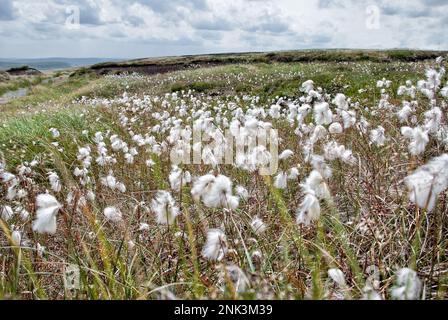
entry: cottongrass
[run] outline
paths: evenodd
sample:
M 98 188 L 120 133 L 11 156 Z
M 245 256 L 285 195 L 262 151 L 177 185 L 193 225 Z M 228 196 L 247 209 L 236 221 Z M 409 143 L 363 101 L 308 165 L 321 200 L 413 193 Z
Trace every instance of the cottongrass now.
M 409 139 L 410 140 L 409 147 L 409 151 L 411 155 L 418 155 L 422 154 L 425 150 L 429 140 L 428 134 L 419 127 L 412 128 L 408 127 L 402 127 L 401 130 L 402 135 Z
M 396 278 L 395 285 L 391 291 L 391 295 L 394 299 L 401 300 L 419 300 L 422 288 L 422 284 L 417 274 L 414 270 L 407 268 L 401 268 L 396 273 Z
M 123 217 L 121 211 L 115 207 L 106 207 L 104 210 L 104 215 L 108 221 L 115 223 L 119 223 L 123 221 Z
M 414 173 L 405 178 L 405 182 L 409 190 L 410 201 L 416 204 L 418 207 L 432 211 L 436 204 L 437 198 L 448 186 L 448 154 L 444 154 L 431 160 L 426 164 L 417 169 Z
M 207 231 L 207 239 L 202 252 L 203 257 L 209 260 L 214 261 L 221 261 L 224 257 L 228 251 L 227 238 L 223 231 L 219 229 L 211 229 Z
M 267 227 L 263 220 L 257 216 L 253 218 L 250 225 L 254 233 L 258 234 L 256 235 L 260 235 L 262 234 L 266 231 Z
M 341 287 L 343 287 L 346 285 L 345 278 L 344 274 L 343 273 L 340 269 L 334 268 L 328 270 L 328 276 L 336 283 Z
M 314 191 L 308 188 L 304 189 L 305 196 L 300 205 L 297 211 L 296 219 L 298 224 L 304 224 L 308 226 L 313 222 L 318 220 L 320 216 L 321 210 L 320 204 L 318 199 Z
M 1 218 L 7 222 L 13 217 L 14 213 L 13 209 L 10 206 L 6 205 L 1 207 Z
M 161 225 L 172 225 L 177 217 L 180 213 L 180 211 L 175 202 L 170 192 L 165 191 L 161 190 L 157 192 L 155 197 L 151 203 L 151 209 L 155 214 L 157 223 Z
M 231 180 L 227 177 L 223 175 L 216 176 L 209 174 L 204 176 L 200 177 L 195 181 L 191 190 L 191 193 L 196 201 L 202 200 L 203 204 L 207 207 L 212 208 L 221 208 L 236 209 L 239 204 L 239 198 L 233 195 L 232 184 Z
M 37 206 L 36 214 L 36 218 L 33 222 L 33 230 L 39 233 L 55 234 L 57 227 L 56 218 L 58 212 L 62 207 L 55 197 L 49 194 L 41 194 L 36 197 L 36 208 Z

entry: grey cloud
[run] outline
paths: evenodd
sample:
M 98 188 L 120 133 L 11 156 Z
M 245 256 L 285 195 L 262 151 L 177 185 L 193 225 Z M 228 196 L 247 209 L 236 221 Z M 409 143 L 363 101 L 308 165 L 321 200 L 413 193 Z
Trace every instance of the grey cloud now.
M 443 18 L 442 18 L 440 22 L 441 22 L 441 26 L 443 26 L 447 28 L 448 28 L 448 15 L 446 16 Z
M 332 40 L 332 36 L 324 34 L 320 35 L 318 35 L 312 38 L 312 43 L 315 43 L 320 45 L 325 44 L 327 44 L 331 42 Z
M 241 28 L 246 31 L 253 32 L 260 32 L 280 34 L 281 33 L 287 33 L 289 30 L 289 26 L 286 20 L 286 18 L 279 13 L 274 13 L 276 14 L 264 12 L 261 16 L 256 17 L 253 23 L 247 26 L 242 24 Z
M 173 39 L 169 40 L 165 39 L 156 39 L 151 38 L 149 39 L 145 39 L 139 40 L 139 43 L 151 45 L 166 46 L 199 46 L 203 43 L 200 40 L 188 38 Z
M 444 6 L 448 5 L 448 4 L 447 0 L 421 0 L 424 5 L 429 6 Z
M 130 26 L 135 27 L 143 26 L 145 23 L 144 19 L 140 17 L 134 16 L 124 16 L 123 19 L 125 23 L 126 24 Z
M 442 32 L 438 32 L 431 34 L 426 37 L 426 44 L 434 48 L 440 49 L 441 48 L 446 48 L 448 42 L 446 38 L 446 35 Z
M 262 42 L 260 38 L 257 34 L 251 33 L 247 33 L 241 36 L 241 40 L 249 47 L 254 48 L 261 46 Z
M 414 18 L 434 16 L 434 13 L 431 7 L 445 5 L 447 4 L 447 0 L 421 0 L 420 5 L 415 5 L 402 1 L 396 1 L 378 0 L 374 1 L 358 0 L 359 1 L 351 0 L 318 0 L 318 6 L 322 9 L 338 9 L 352 10 L 356 8 L 366 8 L 367 6 L 374 5 L 378 6 L 382 14 L 389 16 L 396 16 L 400 17 Z
M 94 25 L 101 25 L 102 23 L 97 11 L 94 9 L 90 7 L 84 7 L 80 9 L 80 22 L 81 24 Z
M 318 7 L 323 9 L 334 8 L 347 8 L 350 4 L 350 0 L 318 0 Z M 358 2 L 359 1 L 355 2 L 352 4 L 357 4 Z
M 26 24 L 26 29 L 34 31 L 26 36 L 30 39 L 37 40 L 41 40 L 43 41 L 51 39 L 56 39 L 64 36 L 62 29 L 63 24 L 59 24 L 47 22 L 40 22 L 38 23 L 32 22 Z
M 215 18 L 217 19 L 212 19 L 192 21 L 192 26 L 197 29 L 202 30 L 217 30 L 228 31 L 234 29 L 234 25 L 227 20 L 225 20 L 221 18 Z
M 214 41 L 218 41 L 222 39 L 223 37 L 221 32 L 208 30 L 202 30 L 198 32 L 198 34 L 202 39 Z
M 412 18 L 427 17 L 432 15 L 432 10 L 428 7 L 415 7 L 409 6 L 405 8 L 399 7 L 391 3 L 387 3 L 387 4 L 382 6 L 381 8 L 381 12 L 386 15 L 390 15 L 408 17 Z
M 137 0 L 133 1 L 148 6 L 156 12 L 168 12 L 173 10 L 173 7 L 177 7 L 179 6 L 186 7 L 190 8 L 194 10 L 200 10 L 202 11 L 207 9 L 207 4 L 206 0 L 185 0 L 187 1 L 179 0 Z
M 246 31 L 255 32 L 259 31 L 263 32 L 278 33 L 283 33 L 289 31 L 289 27 L 287 23 L 280 21 L 276 21 L 272 20 L 264 21 L 262 20 L 261 22 L 255 25 L 245 28 Z
M 350 10 L 355 8 L 366 7 L 372 5 L 378 6 L 384 15 L 392 15 L 403 16 L 413 18 L 430 16 L 433 15 L 432 8 L 441 6 L 448 5 L 448 0 L 419 0 L 420 5 L 415 5 L 406 1 L 372 0 L 318 0 L 318 7 L 322 9 L 343 9 Z
M 0 3 L 0 21 L 9 21 L 14 19 L 14 9 L 12 4 L 12 0 L 2 0 Z

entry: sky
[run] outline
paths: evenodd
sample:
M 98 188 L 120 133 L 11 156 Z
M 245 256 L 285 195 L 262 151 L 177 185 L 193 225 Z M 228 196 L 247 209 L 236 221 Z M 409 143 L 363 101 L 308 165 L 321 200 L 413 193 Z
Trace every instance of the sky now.
M 0 0 L 0 58 L 85 57 L 131 58 L 207 53 L 261 51 L 320 48 L 351 48 L 370 49 L 405 48 L 447 50 L 448 46 L 448 0 L 78 0 Z

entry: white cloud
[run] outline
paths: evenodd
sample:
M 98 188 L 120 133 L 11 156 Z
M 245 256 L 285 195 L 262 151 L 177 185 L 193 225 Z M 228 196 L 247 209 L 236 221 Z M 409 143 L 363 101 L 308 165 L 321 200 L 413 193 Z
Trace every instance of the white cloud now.
M 401 47 L 435 49 L 448 49 L 448 37 L 444 37 L 448 27 L 448 3 L 444 0 L 397 0 L 392 2 L 384 0 L 281 0 L 274 1 L 262 0 L 192 0 L 188 1 L 174 0 L 135 0 L 129 1 L 107 0 L 2 0 L 0 7 L 0 43 L 2 56 L 18 57 L 55 55 L 70 56 L 90 56 L 131 57 L 208 52 L 297 49 L 306 48 L 388 48 Z M 65 22 L 67 17 L 66 8 L 72 5 L 79 6 L 81 27 L 77 29 L 65 28 Z M 369 16 L 365 9 L 370 5 L 377 6 L 379 12 L 378 29 L 367 28 L 366 22 Z

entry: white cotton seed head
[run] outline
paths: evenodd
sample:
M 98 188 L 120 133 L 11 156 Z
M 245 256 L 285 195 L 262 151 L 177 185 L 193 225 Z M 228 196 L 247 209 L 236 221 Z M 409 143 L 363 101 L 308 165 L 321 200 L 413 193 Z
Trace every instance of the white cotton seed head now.
M 145 223 L 140 223 L 139 227 L 139 231 L 149 231 L 150 229 L 150 228 L 149 224 Z
M 133 164 L 134 162 L 134 155 L 133 157 L 130 153 L 126 153 L 124 156 L 125 159 L 127 164 Z
M 322 199 L 330 199 L 331 197 L 330 192 L 326 183 L 323 177 L 318 170 L 313 170 L 305 181 L 305 182 L 302 186 L 304 190 L 306 194 L 310 189 L 317 198 Z
M 443 97 L 448 98 L 448 85 L 444 87 L 443 87 L 440 92 Z
M 202 256 L 207 259 L 213 261 L 221 261 L 226 254 L 228 249 L 227 246 L 227 240 L 225 235 L 223 231 L 219 229 L 210 229 L 207 233 L 207 239 L 202 251 Z
M 94 202 L 96 197 L 95 193 L 93 191 L 89 190 L 88 190 L 86 195 L 86 199 L 91 202 Z
M 352 110 L 348 111 L 344 110 L 341 111 L 341 115 L 343 122 L 344 128 L 347 129 L 353 126 L 356 122 L 356 112 Z
M 446 169 L 448 166 L 448 154 L 443 154 L 443 155 L 432 159 L 426 164 L 420 167 L 405 179 L 405 183 L 409 191 L 410 201 L 414 203 L 421 208 L 426 208 L 429 212 L 434 209 L 438 195 L 448 187 L 448 172 Z
M 372 143 L 378 146 L 384 146 L 385 142 L 386 144 L 385 129 L 381 126 L 380 126 L 375 129 L 372 130 L 370 135 L 370 139 Z
M 426 130 L 431 133 L 436 133 L 441 125 L 442 117 L 443 114 L 440 108 L 436 107 L 431 108 L 433 109 L 427 111 L 424 113 L 425 117 L 425 122 L 424 126 L 425 130 Z
M 179 209 L 176 205 L 175 201 L 170 193 L 166 191 L 160 190 L 162 191 L 158 191 L 155 197 L 151 203 L 151 209 L 155 214 L 157 223 L 161 225 L 172 225 L 177 217 L 180 213 Z
M 296 167 L 291 167 L 293 168 L 289 169 L 288 174 L 288 180 L 294 180 L 298 179 L 299 175 L 299 169 Z
M 427 208 L 430 212 L 434 208 L 436 199 L 436 195 L 432 191 L 432 187 L 434 180 L 433 175 L 429 172 L 424 170 L 420 170 L 407 177 L 405 181 L 410 191 L 410 200 L 415 203 L 421 208 Z
M 330 134 L 341 134 L 343 132 L 343 128 L 341 124 L 338 122 L 333 122 L 329 127 L 328 131 L 329 129 Z
M 408 121 L 409 116 L 413 115 L 412 114 L 412 110 L 409 104 L 405 104 L 402 109 L 400 109 L 397 113 L 397 115 L 401 123 Z
M 419 127 L 414 128 L 406 127 L 402 127 L 401 130 L 402 135 L 409 139 L 410 141 L 408 148 L 411 155 L 419 155 L 423 153 L 429 141 L 428 132 L 424 131 Z
M 307 93 L 308 93 L 312 90 L 314 89 L 314 84 L 313 80 L 308 80 L 303 83 L 302 82 L 301 90 Z
M 277 175 L 274 180 L 274 187 L 278 189 L 282 189 L 282 190 L 287 188 L 287 174 L 285 173 L 286 172 L 280 171 Z
M 232 195 L 232 184 L 231 180 L 227 177 L 223 175 L 214 176 L 212 175 L 206 175 L 201 177 L 196 180 L 191 191 L 193 198 L 197 201 L 202 200 L 205 206 L 211 208 L 226 208 L 234 210 L 238 207 L 239 203 L 239 197 Z
M 199 201 L 203 193 L 208 192 L 210 192 L 211 187 L 215 179 L 215 176 L 211 174 L 207 174 L 196 179 L 193 185 L 191 192 L 192 196 L 195 201 Z
M 422 287 L 421 281 L 418 277 L 417 273 L 413 270 L 408 268 L 403 268 L 397 271 L 396 276 L 395 286 L 392 288 L 391 293 L 392 298 L 399 300 L 419 300 Z
M 314 105 L 314 110 L 313 108 L 315 124 L 320 125 L 327 125 L 331 123 L 333 119 L 333 115 L 332 112 L 329 107 L 329 104 L 325 102 L 321 102 Z
M 346 97 L 344 94 L 338 93 L 335 97 L 332 102 L 333 103 L 340 109 L 347 110 L 348 106 L 347 99 L 346 101 Z
M 326 129 L 321 125 L 317 125 L 314 129 L 312 134 L 310 137 L 310 141 L 313 145 L 314 144 L 318 141 L 326 137 L 328 133 Z
M 297 223 L 306 225 L 310 225 L 310 223 L 319 219 L 320 215 L 320 206 L 319 201 L 312 190 L 308 190 L 306 193 L 304 198 L 298 209 L 297 214 Z
M 50 181 L 51 189 L 55 192 L 60 192 L 62 188 L 62 185 L 58 175 L 54 172 L 50 172 L 48 175 L 49 183 Z
M 245 200 L 247 200 L 249 197 L 249 193 L 247 189 L 243 186 L 239 185 L 235 187 L 235 191 L 236 195 L 240 197 L 240 199 Z
M 346 283 L 345 282 L 345 277 L 343 273 L 340 269 L 334 268 L 328 270 L 328 276 L 336 283 L 341 287 L 344 287 Z
M 103 212 L 107 220 L 114 223 L 120 223 L 122 220 L 122 214 L 120 210 L 118 208 L 114 207 L 106 207 Z
M 117 186 L 117 181 L 115 177 L 112 175 L 110 174 L 104 178 L 101 178 L 101 181 L 103 185 L 113 190 L 115 190 Z
M 35 232 L 42 233 L 55 234 L 57 226 L 56 223 L 56 216 L 61 206 L 54 196 L 47 194 L 39 194 L 36 199 L 36 205 L 37 209 L 36 214 L 36 218 L 33 222 L 33 226 L 32 227 Z
M 126 191 L 126 185 L 125 187 L 124 183 L 120 182 L 118 183 L 117 183 L 116 187 L 121 193 L 125 193 Z
M 155 164 L 155 162 L 154 161 L 150 159 L 151 160 L 146 160 L 145 165 L 146 163 L 146 166 L 150 168 L 154 166 Z
M 86 171 L 81 169 L 77 167 L 76 167 L 73 172 L 74 176 L 77 177 L 84 176 L 86 173 Z
M 26 209 L 22 207 L 18 207 L 17 209 L 16 207 L 16 212 L 18 212 L 20 219 L 24 222 L 26 222 L 30 216 L 30 214 Z
M 257 216 L 253 218 L 251 222 L 251 227 L 254 233 L 258 234 L 258 235 L 263 233 L 265 232 L 267 228 L 265 224 L 262 219 L 261 219 Z
M 279 155 L 279 159 L 281 160 L 285 160 L 293 156 L 294 154 L 295 153 L 291 150 L 288 149 L 284 151 Z
M 239 267 L 235 265 L 228 265 L 223 268 L 220 277 L 221 278 L 220 282 L 228 283 L 226 282 L 231 281 L 236 292 L 240 293 L 244 293 L 250 285 L 250 282 L 243 270 Z
M 319 155 L 311 155 L 311 159 L 310 161 L 312 165 L 314 170 L 318 172 L 321 176 L 327 179 L 331 177 L 332 175 L 332 170 L 330 166 L 326 163 L 324 157 L 323 157 Z
M 36 245 L 36 249 L 38 256 L 42 258 L 44 254 L 46 249 L 45 246 L 42 245 L 38 243 Z
M 12 218 L 14 214 L 13 209 L 9 206 L 6 205 L 1 207 L 1 217 L 4 221 L 8 222 Z
M 281 114 L 281 106 L 279 105 L 272 105 L 269 110 L 269 114 L 273 119 L 277 119 L 280 118 Z
M 169 180 L 171 188 L 175 191 L 179 192 L 181 190 L 181 186 L 185 186 L 187 184 L 191 182 L 191 176 L 189 172 L 187 171 L 183 171 L 182 169 L 177 166 L 173 166 L 169 176 Z
M 20 246 L 21 244 L 22 235 L 20 231 L 16 230 L 14 230 L 11 234 L 11 240 L 13 245 L 16 246 Z
M 363 289 L 362 301 L 363 300 L 382 300 L 382 298 L 380 294 L 370 285 L 366 285 Z

